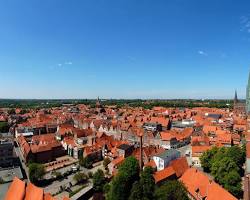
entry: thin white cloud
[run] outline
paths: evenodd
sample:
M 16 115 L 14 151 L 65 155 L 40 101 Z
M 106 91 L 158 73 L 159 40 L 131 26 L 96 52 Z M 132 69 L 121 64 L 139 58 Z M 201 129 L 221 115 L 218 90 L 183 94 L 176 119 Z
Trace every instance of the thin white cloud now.
M 56 65 L 60 66 L 58 67 L 61 67 L 63 65 L 60 63 Z
M 207 56 L 209 55 L 205 52 L 201 50 L 200 51 L 199 49 L 198 54 L 205 56 Z
M 249 15 L 245 16 L 241 16 L 240 21 L 241 26 L 240 31 L 250 33 L 250 19 Z
M 68 62 L 63 63 L 66 65 L 70 65 L 74 64 L 70 61 Z

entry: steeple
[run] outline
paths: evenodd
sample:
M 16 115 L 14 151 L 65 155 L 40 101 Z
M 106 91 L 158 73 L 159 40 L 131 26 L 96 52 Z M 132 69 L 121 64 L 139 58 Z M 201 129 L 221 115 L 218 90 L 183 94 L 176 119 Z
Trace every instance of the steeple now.
M 235 90 L 234 105 L 236 105 L 238 103 L 237 90 Z
M 98 97 L 96 103 L 96 108 L 100 108 L 101 106 L 100 100 L 98 95 Z

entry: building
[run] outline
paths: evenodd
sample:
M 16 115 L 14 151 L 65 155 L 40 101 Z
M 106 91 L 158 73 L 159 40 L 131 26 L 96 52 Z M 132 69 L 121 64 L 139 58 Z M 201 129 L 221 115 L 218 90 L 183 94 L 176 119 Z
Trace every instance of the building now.
M 158 123 L 150 122 L 146 122 L 148 123 L 144 123 L 143 128 L 148 131 L 161 131 L 162 129 L 162 125 Z
M 188 168 L 183 175 L 179 180 L 183 182 L 186 187 L 188 191 L 188 195 L 191 200 L 236 200 L 237 198 L 235 197 L 222 187 L 218 184 L 216 183 L 206 175 L 202 172 L 194 168 Z
M 249 76 L 246 92 L 246 113 L 248 114 L 250 111 L 250 74 L 249 72 Z
M 155 183 L 157 184 L 160 184 L 167 180 L 169 180 L 176 179 L 182 176 L 187 169 L 188 171 L 189 167 L 187 161 L 188 160 L 184 157 L 181 157 L 175 160 L 171 161 L 168 167 L 162 170 L 158 171 L 157 170 L 154 174 Z
M 7 133 L 5 134 L 0 134 L 3 137 L 0 137 L 0 168 L 3 168 L 13 166 L 14 156 L 15 155 L 13 150 L 14 148 L 13 139 L 10 137 L 8 137 L 9 134 Z
M 158 171 L 162 170 L 168 166 L 171 161 L 176 159 L 180 157 L 180 152 L 174 149 L 169 149 L 171 150 L 167 150 L 161 153 L 154 156 L 153 155 L 153 159 L 156 165 L 157 169 L 157 171 Z
M 18 143 L 26 163 L 30 161 L 31 160 L 35 162 L 42 163 L 46 163 L 54 160 L 58 157 L 64 156 L 66 154 L 65 150 L 60 142 L 56 140 L 55 134 L 46 134 L 42 135 L 36 135 L 32 137 L 31 141 L 27 141 L 27 139 L 22 136 L 22 135 L 18 137 Z
M 173 121 L 171 125 L 172 129 L 173 128 L 183 129 L 189 127 L 194 127 L 194 126 L 196 122 L 194 120 L 190 119 L 184 119 L 181 121 Z
M 197 167 L 201 167 L 200 157 L 201 157 L 203 153 L 211 149 L 213 147 L 211 146 L 204 145 L 202 146 L 192 146 L 192 154 L 191 152 L 192 160 L 192 164 Z
M 234 102 L 233 108 L 235 113 L 245 113 L 246 109 L 246 104 L 245 103 L 238 100 L 237 91 L 235 91 Z
M 121 156 L 125 158 L 129 156 L 133 153 L 134 147 L 131 145 L 125 144 L 121 144 L 121 145 L 117 147 L 117 151 L 119 156 Z

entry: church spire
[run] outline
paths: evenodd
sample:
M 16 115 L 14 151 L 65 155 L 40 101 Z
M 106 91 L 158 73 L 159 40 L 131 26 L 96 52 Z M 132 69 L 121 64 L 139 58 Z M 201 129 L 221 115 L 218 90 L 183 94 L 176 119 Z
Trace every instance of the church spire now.
M 237 104 L 238 103 L 237 90 L 235 90 L 234 105 L 235 104 Z

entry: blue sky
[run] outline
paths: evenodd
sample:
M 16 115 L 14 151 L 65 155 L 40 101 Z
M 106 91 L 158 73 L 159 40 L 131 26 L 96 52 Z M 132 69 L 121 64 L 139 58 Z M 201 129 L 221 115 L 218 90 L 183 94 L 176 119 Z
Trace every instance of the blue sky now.
M 0 98 L 95 98 L 99 96 L 103 98 L 233 98 L 235 89 L 238 90 L 239 97 L 244 98 L 250 65 L 250 2 L 241 0 L 168 0 L 36 0 L 0 0 Z

